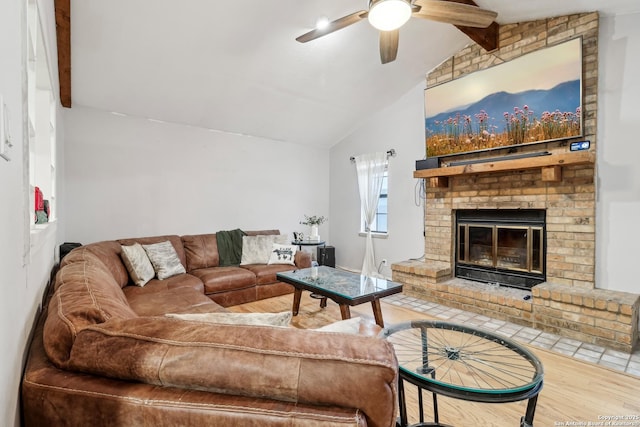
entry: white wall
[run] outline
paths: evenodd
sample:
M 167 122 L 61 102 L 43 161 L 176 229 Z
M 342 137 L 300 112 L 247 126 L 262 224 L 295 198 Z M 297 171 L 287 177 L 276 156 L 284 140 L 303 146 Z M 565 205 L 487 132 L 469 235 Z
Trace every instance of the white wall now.
M 640 13 L 622 16 L 603 18 L 600 24 L 599 55 L 598 134 L 596 229 L 596 287 L 640 293 L 640 281 L 638 277 L 638 245 L 640 241 L 640 147 L 638 132 L 640 121 L 640 110 L 637 103 L 640 98 L 640 59 L 637 54 L 640 43 Z
M 46 284 L 54 261 L 54 248 L 56 244 L 56 226 L 52 225 L 31 238 L 29 233 L 27 197 L 28 191 L 28 175 L 25 168 L 23 152 L 26 148 L 25 137 L 25 118 L 23 114 L 24 52 L 26 28 L 25 19 L 26 1 L 3 1 L 0 16 L 0 92 L 8 109 L 10 120 L 8 125 L 13 144 L 10 163 L 0 158 L 0 269 L 2 279 L 0 283 L 0 339 L 3 350 L 0 354 L 0 426 L 19 426 L 19 389 L 28 338 Z M 45 37 L 47 41 L 54 21 L 53 14 L 45 7 Z M 57 67 L 53 71 L 57 78 Z
M 298 231 L 308 232 L 299 222 L 305 215 L 328 215 L 329 191 L 327 176 L 329 161 L 328 150 L 174 124 L 165 123 L 74 106 L 65 112 L 65 178 L 66 192 L 64 221 L 67 240 L 85 243 L 108 239 L 164 234 L 210 233 L 233 228 L 251 229 L 278 228 L 283 234 Z
M 424 129 L 424 82 L 421 82 L 395 103 L 366 121 L 356 131 L 331 148 L 330 186 L 330 244 L 336 246 L 336 264 L 352 270 L 361 270 L 364 253 L 365 237 L 359 236 L 360 226 L 360 206 L 355 165 L 349 161 L 349 157 L 367 153 L 395 149 L 398 156 L 389 158 L 388 179 L 388 238 L 373 240 L 377 266 L 384 258 L 390 262 L 379 271 L 386 277 L 391 277 L 390 265 L 395 262 L 422 257 L 424 252 L 423 223 L 423 205 L 415 206 L 417 180 L 412 175 L 415 168 L 415 160 L 424 158 L 425 152 Z

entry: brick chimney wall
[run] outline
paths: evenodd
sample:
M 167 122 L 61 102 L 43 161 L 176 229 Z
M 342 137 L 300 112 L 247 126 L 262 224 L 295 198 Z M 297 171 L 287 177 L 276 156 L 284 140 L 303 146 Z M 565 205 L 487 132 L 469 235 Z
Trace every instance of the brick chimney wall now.
M 559 182 L 542 182 L 539 168 L 525 171 L 453 177 L 449 180 L 449 188 L 427 188 L 425 231 L 426 236 L 425 259 L 452 264 L 454 247 L 453 237 L 455 209 L 547 209 L 547 278 L 555 283 L 589 289 L 595 288 L 595 190 L 593 165 L 563 167 L 563 180 Z M 501 26 L 499 37 L 499 49 L 488 53 L 476 44 L 469 45 L 427 75 L 427 88 L 513 59 L 525 54 L 577 37 L 582 37 L 583 51 L 583 118 L 584 139 L 590 140 L 594 151 L 596 142 L 597 89 L 598 81 L 598 13 L 587 13 Z M 567 152 L 567 141 L 529 146 L 519 152 L 535 151 Z M 457 156 L 456 160 L 498 156 L 507 152 L 494 152 Z
M 595 281 L 595 261 L 596 223 L 595 165 L 563 166 L 561 181 L 543 181 L 541 169 L 451 176 L 446 187 L 426 185 L 425 218 L 425 255 L 423 261 L 406 261 L 392 265 L 393 280 L 403 283 L 405 293 L 442 304 L 534 327 L 561 335 L 630 352 L 639 341 L 638 325 L 640 306 L 640 295 L 597 288 Z M 532 288 L 530 300 L 517 293 L 498 291 L 493 287 L 453 277 L 455 210 L 460 209 L 546 209 L 547 232 L 546 281 Z M 428 74 L 427 87 L 444 83 L 470 73 L 500 64 L 528 53 L 578 37 L 582 38 L 583 74 L 582 79 L 583 139 L 591 141 L 591 150 L 595 152 L 597 128 L 598 58 L 598 39 L 599 17 L 597 12 L 593 12 L 500 26 L 499 49 L 488 53 L 473 42 Z M 566 153 L 568 149 L 566 140 L 519 147 L 518 152 L 547 151 L 553 153 Z M 466 160 L 507 155 L 507 150 L 457 155 L 455 160 Z M 445 167 L 448 161 L 445 157 L 440 163 Z

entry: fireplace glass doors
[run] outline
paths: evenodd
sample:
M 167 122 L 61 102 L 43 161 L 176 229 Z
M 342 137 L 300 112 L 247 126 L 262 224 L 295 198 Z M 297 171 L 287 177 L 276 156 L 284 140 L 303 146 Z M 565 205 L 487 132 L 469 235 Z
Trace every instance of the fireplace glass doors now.
M 462 210 L 456 212 L 456 276 L 482 281 L 527 289 L 545 280 L 545 212 L 541 210 Z

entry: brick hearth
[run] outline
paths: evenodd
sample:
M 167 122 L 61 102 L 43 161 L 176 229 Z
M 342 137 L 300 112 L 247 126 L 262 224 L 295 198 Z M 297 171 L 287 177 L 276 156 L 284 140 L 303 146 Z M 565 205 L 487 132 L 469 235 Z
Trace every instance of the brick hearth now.
M 495 286 L 452 277 L 451 270 L 441 263 L 434 262 L 406 261 L 392 265 L 393 280 L 404 284 L 404 294 L 444 305 L 535 328 L 570 338 L 619 350 L 631 352 L 638 340 L 638 314 L 640 307 L 640 297 L 636 294 L 600 289 L 583 289 L 545 282 L 532 288 L 531 292 L 525 290 Z
M 640 295 L 597 288 L 595 281 L 595 163 L 562 166 L 553 170 L 550 180 L 545 168 L 526 168 L 522 170 L 481 173 L 465 173 L 448 177 L 446 181 L 428 180 L 425 197 L 425 261 L 408 261 L 392 265 L 393 280 L 405 284 L 405 293 L 454 307 L 491 316 L 577 339 L 630 352 L 638 340 L 638 315 Z M 459 209 L 546 209 L 547 232 L 546 282 L 537 285 L 531 291 L 509 290 L 453 277 L 455 213 Z M 427 85 L 439 84 L 480 69 L 486 68 L 527 53 L 581 35 L 583 46 L 583 120 L 584 138 L 591 141 L 591 150 L 595 155 L 596 135 L 598 60 L 598 13 L 587 13 L 510 25 L 501 26 L 499 49 L 488 54 L 475 44 L 466 48 L 427 75 Z M 553 154 L 567 154 L 567 140 L 519 148 L 519 152 L 547 151 Z M 455 160 L 468 160 L 505 155 L 506 151 L 458 156 Z M 443 166 L 447 167 L 447 159 L 442 159 Z

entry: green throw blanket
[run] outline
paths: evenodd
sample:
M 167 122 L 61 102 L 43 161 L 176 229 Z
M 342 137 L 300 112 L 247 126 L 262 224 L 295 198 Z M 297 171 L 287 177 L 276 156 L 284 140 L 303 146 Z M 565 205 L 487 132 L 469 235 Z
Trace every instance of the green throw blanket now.
M 231 266 L 240 264 L 242 256 L 242 238 L 245 234 L 241 229 L 234 229 L 236 230 L 223 231 L 219 231 L 216 233 L 216 237 L 219 255 L 219 266 Z

